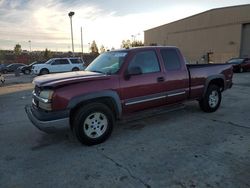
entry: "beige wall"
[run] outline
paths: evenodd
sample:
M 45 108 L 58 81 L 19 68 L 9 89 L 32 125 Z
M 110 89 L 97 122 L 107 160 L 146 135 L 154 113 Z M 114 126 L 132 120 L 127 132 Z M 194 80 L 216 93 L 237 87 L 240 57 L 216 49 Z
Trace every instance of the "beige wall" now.
M 209 52 L 214 52 L 211 56 L 211 61 L 218 63 L 224 62 L 232 57 L 238 57 L 240 53 L 241 37 L 241 31 L 243 23 L 250 23 L 250 5 L 243 6 L 239 6 L 220 9 L 216 9 L 199 14 L 179 21 L 168 24 L 155 28 L 145 31 L 144 40 L 145 45 L 155 44 L 160 45 L 171 45 L 179 47 L 182 51 L 188 61 L 193 63 L 197 61 L 202 62 L 201 59 L 202 56 Z

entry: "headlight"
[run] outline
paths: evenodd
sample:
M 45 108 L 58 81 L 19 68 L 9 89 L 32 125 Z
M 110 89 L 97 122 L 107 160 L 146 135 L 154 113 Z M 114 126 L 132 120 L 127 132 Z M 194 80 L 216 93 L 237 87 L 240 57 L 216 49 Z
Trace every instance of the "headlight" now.
M 48 111 L 52 110 L 52 103 L 51 103 L 52 101 L 51 100 L 54 92 L 51 90 L 42 90 L 38 96 L 35 92 L 33 92 L 34 100 L 35 98 L 38 102 L 33 101 L 33 105 L 34 104 L 39 107 L 43 109 Z
M 48 100 L 48 102 L 52 99 L 53 91 L 51 90 L 42 90 L 39 95 L 39 97 L 43 99 Z

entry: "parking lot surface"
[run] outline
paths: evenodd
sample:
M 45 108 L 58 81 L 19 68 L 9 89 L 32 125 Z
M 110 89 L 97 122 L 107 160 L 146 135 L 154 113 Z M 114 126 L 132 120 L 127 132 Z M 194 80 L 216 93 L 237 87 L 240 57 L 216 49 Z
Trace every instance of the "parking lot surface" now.
M 214 113 L 205 113 L 200 110 L 196 102 L 188 102 L 182 107 L 172 111 L 133 121 L 121 122 L 116 126 L 112 135 L 105 143 L 89 147 L 80 145 L 71 133 L 46 134 L 40 131 L 31 124 L 24 111 L 24 106 L 31 103 L 31 93 L 33 85 L 31 83 L 33 77 L 24 75 L 17 77 L 10 75 L 6 76 L 6 85 L 0 85 L 0 187 L 6 188 L 39 187 L 123 187 L 127 188 L 131 187 L 171 187 L 176 188 L 193 187 L 201 187 L 244 188 L 250 187 L 250 73 L 234 74 L 234 83 L 233 88 L 224 92 L 221 107 Z

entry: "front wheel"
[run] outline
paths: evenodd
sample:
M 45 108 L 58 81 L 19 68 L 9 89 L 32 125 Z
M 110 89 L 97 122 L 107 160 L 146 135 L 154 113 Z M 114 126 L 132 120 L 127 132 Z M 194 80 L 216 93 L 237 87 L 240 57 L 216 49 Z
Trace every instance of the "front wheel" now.
M 219 107 L 221 102 L 221 93 L 220 88 L 216 85 L 210 85 L 208 88 L 206 93 L 202 100 L 199 101 L 200 108 L 205 112 L 212 112 L 216 111 Z
M 25 69 L 24 72 L 24 74 L 28 75 L 28 73 L 29 75 L 31 71 L 29 69 Z
M 40 75 L 42 75 L 49 74 L 49 73 L 48 69 L 43 69 L 40 71 Z
M 113 128 L 114 121 L 114 117 L 112 112 L 106 105 L 99 103 L 91 103 L 93 104 L 88 104 L 79 109 L 76 113 L 75 116 L 73 124 L 73 129 L 78 140 L 83 144 L 89 145 L 93 145 L 98 144 L 103 142 L 111 135 Z

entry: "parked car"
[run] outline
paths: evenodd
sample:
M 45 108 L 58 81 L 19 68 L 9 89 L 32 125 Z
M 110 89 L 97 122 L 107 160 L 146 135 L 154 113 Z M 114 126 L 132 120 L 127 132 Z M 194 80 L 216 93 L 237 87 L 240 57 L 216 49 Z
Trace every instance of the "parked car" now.
M 32 69 L 32 66 L 35 65 L 39 64 L 43 64 L 47 61 L 34 61 L 36 62 L 32 62 L 31 64 L 24 66 L 20 69 L 22 73 L 26 74 L 30 74 Z
M 85 67 L 84 64 L 83 60 L 79 58 L 55 58 L 48 60 L 46 63 L 42 64 L 37 64 L 32 66 L 32 73 L 38 75 L 42 75 L 51 73 L 66 72 L 71 71 L 75 71 L 84 70 Z
M 5 67 L 2 71 L 4 73 L 12 72 L 16 71 L 19 67 L 24 66 L 25 66 L 25 64 L 19 63 L 12 63 L 14 64 L 10 64 Z
M 241 73 L 245 71 L 249 71 L 250 69 L 250 58 L 233 58 L 229 60 L 228 59 L 227 63 L 232 64 L 233 68 L 234 73 L 235 72 L 239 72 Z
M 32 106 L 25 106 L 27 115 L 33 124 L 39 129 L 46 132 L 54 132 L 59 130 L 71 128 L 80 142 L 89 145 L 98 144 L 106 140 L 111 134 L 115 121 L 124 118 L 129 114 L 133 114 L 148 109 L 154 109 L 158 107 L 180 103 L 187 100 L 198 100 L 201 109 L 206 112 L 215 112 L 219 107 L 221 102 L 222 96 L 221 92 L 232 87 L 232 80 L 233 74 L 231 65 L 223 64 L 186 65 L 184 58 L 178 48 L 174 47 L 141 47 L 136 48 L 106 52 L 100 55 L 83 71 L 41 76 L 35 78 L 33 82 L 35 86 L 33 93 Z

